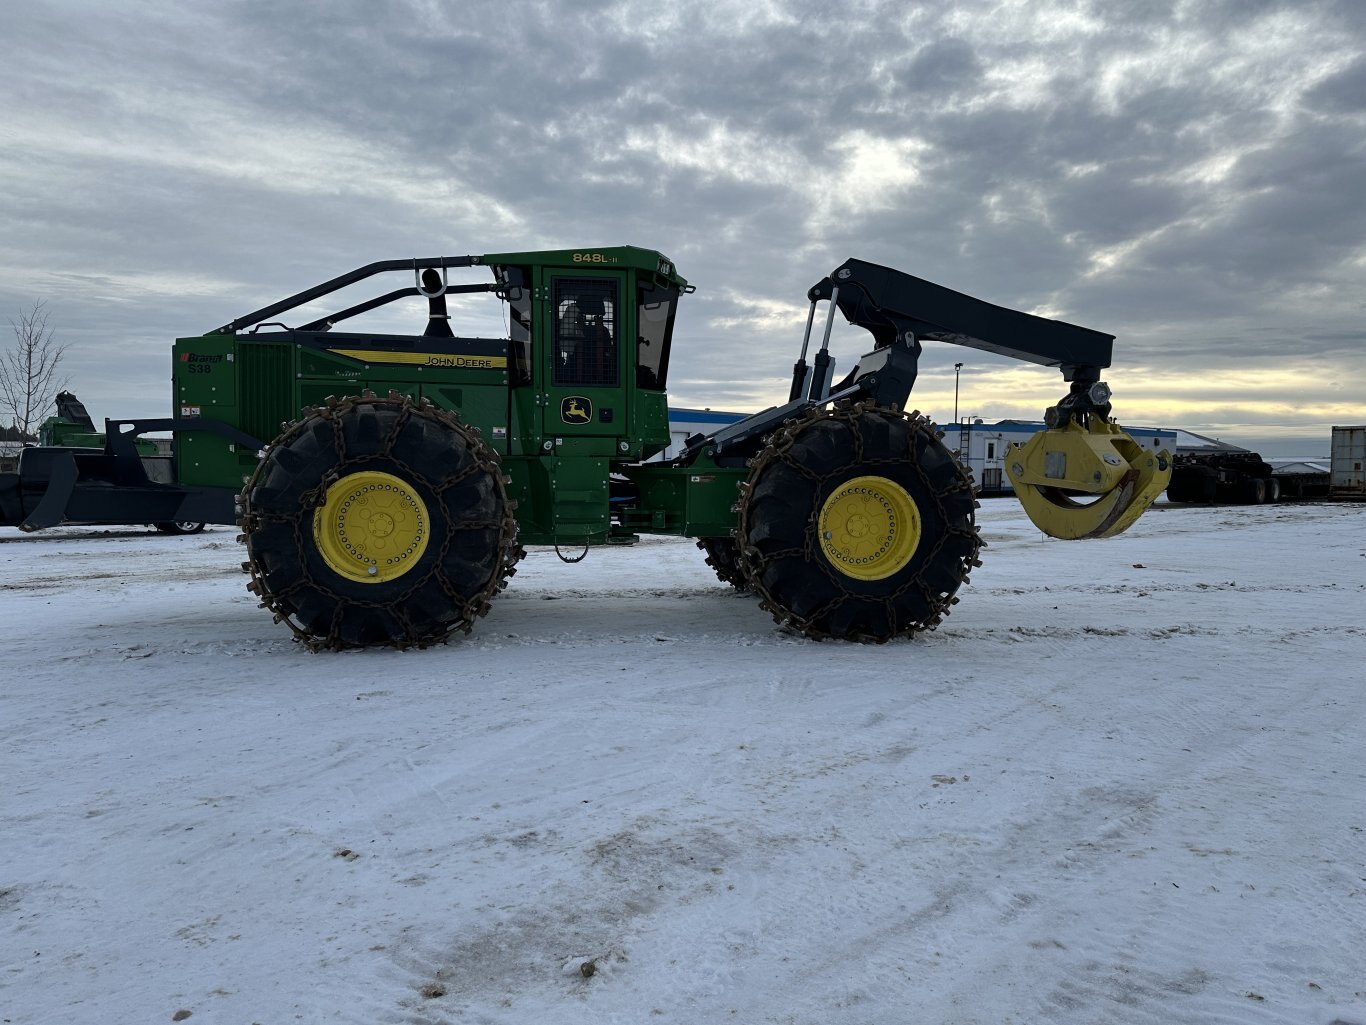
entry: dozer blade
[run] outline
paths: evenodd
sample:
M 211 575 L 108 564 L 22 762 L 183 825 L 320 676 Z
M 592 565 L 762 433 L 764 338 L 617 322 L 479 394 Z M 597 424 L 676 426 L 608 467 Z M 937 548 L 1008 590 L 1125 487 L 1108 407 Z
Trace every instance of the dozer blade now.
M 1088 427 L 1071 420 L 1065 427 L 1041 431 L 1026 443 L 1011 446 L 1006 455 L 1006 472 L 1020 501 L 1031 521 L 1048 536 L 1063 539 L 1081 539 L 1116 536 L 1137 521 L 1166 487 L 1171 478 L 1171 460 L 1168 452 L 1145 450 L 1117 425 L 1094 417 Z

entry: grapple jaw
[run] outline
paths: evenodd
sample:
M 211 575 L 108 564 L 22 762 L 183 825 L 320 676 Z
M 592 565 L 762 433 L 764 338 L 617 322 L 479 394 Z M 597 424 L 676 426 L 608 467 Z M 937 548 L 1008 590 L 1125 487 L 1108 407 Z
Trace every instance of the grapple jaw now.
M 1028 443 L 1012 444 L 1006 454 L 1006 472 L 1020 501 L 1031 521 L 1048 536 L 1063 539 L 1081 539 L 1116 536 L 1137 521 L 1166 487 L 1171 478 L 1171 459 L 1167 450 L 1146 450 L 1117 425 L 1100 416 L 1070 419 L 1065 425 L 1038 432 Z

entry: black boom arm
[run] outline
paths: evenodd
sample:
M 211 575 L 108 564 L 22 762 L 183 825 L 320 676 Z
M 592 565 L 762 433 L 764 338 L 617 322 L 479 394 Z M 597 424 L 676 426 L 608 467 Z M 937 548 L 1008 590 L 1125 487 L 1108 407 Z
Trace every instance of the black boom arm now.
M 711 435 L 695 435 L 676 461 L 685 465 L 709 447 L 717 457 L 751 454 L 757 442 L 777 426 L 816 406 L 838 401 L 870 401 L 884 407 L 903 407 L 916 380 L 922 338 L 947 342 L 1059 369 L 1071 391 L 1044 414 L 1048 427 L 1059 427 L 1072 420 L 1086 424 L 1092 416 L 1107 420 L 1111 411 L 1109 388 L 1100 379 L 1100 371 L 1111 364 L 1113 335 L 999 306 L 893 269 L 851 258 L 807 291 L 811 305 L 800 357 L 794 365 L 788 403 L 761 411 Z M 876 345 L 841 383 L 831 386 L 833 362 L 828 351 L 835 307 L 853 324 L 871 332 Z M 811 366 L 806 361 L 816 319 L 816 304 L 830 302 L 824 336 Z
M 881 348 L 909 332 L 918 338 L 948 342 L 1060 369 L 1066 382 L 1081 378 L 1098 379 L 1100 369 L 1110 366 L 1114 336 L 1082 327 L 998 306 L 896 270 L 851 258 L 807 292 L 810 300 L 830 299 L 838 289 L 837 305 L 849 321 L 870 331 Z
M 852 323 L 873 333 L 877 346 L 845 384 L 852 382 L 878 354 L 900 365 L 902 377 L 914 381 L 922 338 L 947 342 L 1059 369 L 1071 390 L 1044 418 L 1053 427 L 1075 418 L 1110 416 L 1109 389 L 1100 379 L 1100 371 L 1111 364 L 1114 335 L 1002 307 L 893 269 L 851 258 L 807 291 L 813 311 L 818 300 L 831 301 Z M 805 347 L 794 373 L 794 398 L 798 387 L 795 378 L 805 372 Z M 826 356 L 824 344 L 816 362 Z

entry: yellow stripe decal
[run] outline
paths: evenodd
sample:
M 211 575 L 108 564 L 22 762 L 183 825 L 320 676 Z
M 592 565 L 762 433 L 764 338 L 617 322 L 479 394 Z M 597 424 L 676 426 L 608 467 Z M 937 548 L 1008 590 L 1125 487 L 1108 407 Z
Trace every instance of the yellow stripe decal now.
M 376 350 L 328 349 L 332 353 L 372 364 L 391 364 L 412 365 L 462 369 L 507 369 L 507 358 L 503 356 L 447 353 L 412 353 Z

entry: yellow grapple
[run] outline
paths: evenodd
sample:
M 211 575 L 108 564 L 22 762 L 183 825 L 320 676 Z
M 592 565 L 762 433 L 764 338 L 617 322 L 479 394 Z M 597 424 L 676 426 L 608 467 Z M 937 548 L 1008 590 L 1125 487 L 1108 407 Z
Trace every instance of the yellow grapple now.
M 1165 489 L 1171 477 L 1171 458 L 1167 450 L 1146 450 L 1116 424 L 1094 415 L 1085 425 L 1072 419 L 1063 427 L 1041 431 L 1026 443 L 1012 444 L 1006 454 L 1006 472 L 1030 520 L 1047 535 L 1062 539 L 1083 539 L 1115 536 L 1130 527 Z

